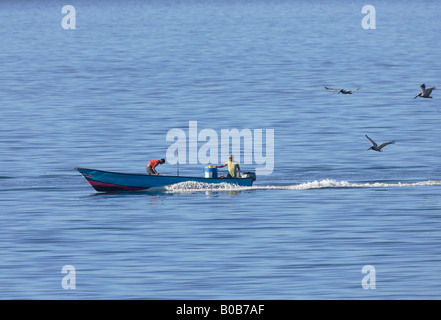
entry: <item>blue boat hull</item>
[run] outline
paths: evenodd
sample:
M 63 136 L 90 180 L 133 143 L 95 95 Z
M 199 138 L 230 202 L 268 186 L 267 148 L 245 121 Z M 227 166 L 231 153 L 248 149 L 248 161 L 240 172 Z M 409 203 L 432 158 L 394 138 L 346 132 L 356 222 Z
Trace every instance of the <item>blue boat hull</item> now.
M 144 190 L 155 187 L 161 187 L 189 181 L 206 183 L 210 184 L 227 183 L 235 184 L 241 186 L 252 186 L 253 182 L 253 178 L 239 178 L 233 179 L 211 178 L 196 177 L 170 176 L 139 174 L 132 174 L 112 172 L 92 169 L 80 168 L 74 168 L 79 172 L 80 172 L 96 191 L 103 192 L 126 191 L 137 191 Z

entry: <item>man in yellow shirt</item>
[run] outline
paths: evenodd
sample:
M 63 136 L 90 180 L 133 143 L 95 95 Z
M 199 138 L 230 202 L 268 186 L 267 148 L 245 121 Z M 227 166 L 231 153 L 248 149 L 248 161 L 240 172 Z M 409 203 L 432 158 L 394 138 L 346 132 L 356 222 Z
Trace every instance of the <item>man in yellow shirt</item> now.
M 241 177 L 240 171 L 240 167 L 238 163 L 236 162 L 234 162 L 233 155 L 230 155 L 229 157 L 229 161 L 222 165 L 218 166 L 215 167 L 218 168 L 222 168 L 226 166 L 228 166 L 228 173 L 227 178 L 234 178 Z

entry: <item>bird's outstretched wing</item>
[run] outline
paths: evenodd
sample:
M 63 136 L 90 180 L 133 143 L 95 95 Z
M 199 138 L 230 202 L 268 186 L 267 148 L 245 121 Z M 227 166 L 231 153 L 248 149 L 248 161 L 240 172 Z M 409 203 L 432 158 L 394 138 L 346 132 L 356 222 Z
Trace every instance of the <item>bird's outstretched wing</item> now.
M 431 93 L 433 89 L 434 90 L 437 88 L 433 87 L 431 88 L 429 88 L 425 90 L 425 93 L 428 97 Z
M 354 92 L 360 90 L 360 88 L 356 88 L 358 89 L 350 90 L 346 90 L 346 92 Z
M 425 84 L 421 84 L 423 85 L 420 85 L 420 88 L 423 94 L 425 93 Z
M 395 142 L 393 141 L 389 141 L 391 142 L 386 142 L 381 144 L 378 148 L 378 149 L 382 150 L 381 149 L 387 145 L 392 144 Z
M 326 87 L 324 88 L 330 91 L 341 91 L 341 89 L 334 89 Z
M 376 141 L 374 141 L 366 135 L 366 137 L 371 143 L 374 147 L 377 147 L 377 144 L 374 142 Z

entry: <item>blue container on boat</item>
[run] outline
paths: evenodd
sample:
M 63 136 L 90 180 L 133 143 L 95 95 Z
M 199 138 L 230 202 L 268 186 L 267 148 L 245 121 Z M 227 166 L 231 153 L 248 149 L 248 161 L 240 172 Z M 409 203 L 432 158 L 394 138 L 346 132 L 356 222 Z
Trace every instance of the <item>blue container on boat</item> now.
M 208 168 L 204 168 L 205 178 L 217 178 L 217 168 L 210 168 L 206 167 Z

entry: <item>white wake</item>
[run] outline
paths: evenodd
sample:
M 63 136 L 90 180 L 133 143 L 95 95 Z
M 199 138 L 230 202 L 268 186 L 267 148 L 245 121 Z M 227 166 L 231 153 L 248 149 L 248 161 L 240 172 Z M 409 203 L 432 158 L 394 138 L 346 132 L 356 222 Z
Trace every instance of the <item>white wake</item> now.
M 339 181 L 331 179 L 318 180 L 290 185 L 256 185 L 249 187 L 239 186 L 235 184 L 226 183 L 212 184 L 200 182 L 193 182 L 191 181 L 179 183 L 161 188 L 162 191 L 169 192 L 187 192 L 210 191 L 237 191 L 260 190 L 304 190 L 330 188 L 375 188 L 382 187 L 386 188 L 393 187 L 407 187 L 430 186 L 441 186 L 441 181 L 437 180 L 431 180 L 415 182 L 377 182 L 355 183 L 347 181 Z

